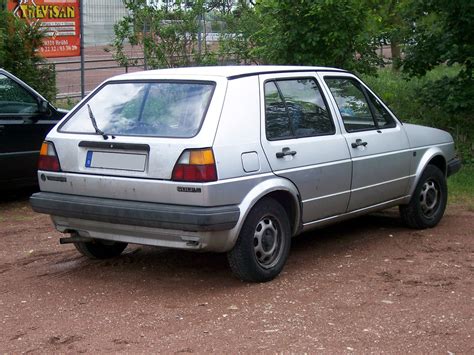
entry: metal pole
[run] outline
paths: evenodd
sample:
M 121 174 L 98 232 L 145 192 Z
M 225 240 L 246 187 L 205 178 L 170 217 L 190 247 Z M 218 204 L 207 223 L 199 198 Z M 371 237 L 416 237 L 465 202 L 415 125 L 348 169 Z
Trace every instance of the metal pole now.
M 85 94 L 85 68 L 84 47 L 84 22 L 83 1 L 85 0 L 79 0 L 80 8 L 80 73 L 81 95 L 81 99 L 84 98 Z
M 143 35 L 142 33 L 143 39 L 143 46 L 144 64 L 144 70 L 148 70 L 147 52 L 145 44 L 146 40 L 146 19 L 144 19 L 143 26 Z
M 202 35 L 201 28 L 202 18 L 202 14 L 199 14 L 198 17 L 198 31 L 197 35 L 198 45 L 198 50 L 199 60 L 201 60 L 202 44 Z

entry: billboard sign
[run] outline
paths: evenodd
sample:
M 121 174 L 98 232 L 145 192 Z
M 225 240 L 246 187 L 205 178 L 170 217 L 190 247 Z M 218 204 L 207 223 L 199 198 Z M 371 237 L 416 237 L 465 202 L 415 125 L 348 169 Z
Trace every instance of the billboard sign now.
M 76 56 L 80 55 L 80 19 L 79 0 L 8 0 L 8 10 L 18 17 L 26 21 L 30 24 L 34 24 L 39 23 L 45 34 L 45 38 L 42 45 L 39 50 L 43 57 L 63 57 Z

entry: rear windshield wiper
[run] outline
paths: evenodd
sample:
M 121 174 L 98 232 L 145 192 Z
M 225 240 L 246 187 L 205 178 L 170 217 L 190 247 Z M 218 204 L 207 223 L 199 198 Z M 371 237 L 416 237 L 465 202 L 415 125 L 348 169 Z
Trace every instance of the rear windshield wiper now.
M 89 104 L 87 104 L 89 115 L 91 121 L 96 133 L 104 138 L 104 140 L 107 140 L 109 138 L 108 135 L 99 128 L 98 127 L 95 117 Z M 115 138 L 112 134 L 112 139 Z

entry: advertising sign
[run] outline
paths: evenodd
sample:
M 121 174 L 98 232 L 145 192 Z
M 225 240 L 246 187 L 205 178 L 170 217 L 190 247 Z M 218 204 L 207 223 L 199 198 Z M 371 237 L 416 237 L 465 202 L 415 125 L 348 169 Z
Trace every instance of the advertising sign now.
M 8 10 L 18 17 L 26 21 L 31 24 L 39 23 L 46 36 L 40 49 L 40 53 L 45 57 L 63 57 L 76 56 L 80 55 L 80 21 L 79 0 L 8 0 Z

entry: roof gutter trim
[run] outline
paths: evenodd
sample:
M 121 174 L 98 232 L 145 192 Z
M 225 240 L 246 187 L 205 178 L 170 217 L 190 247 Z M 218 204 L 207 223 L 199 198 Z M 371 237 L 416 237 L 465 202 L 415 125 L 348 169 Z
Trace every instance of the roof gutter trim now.
M 232 80 L 258 75 L 270 74 L 289 73 L 311 72 L 317 72 L 322 71 L 327 72 L 348 73 L 350 73 L 348 71 L 340 69 L 326 69 L 320 68 L 322 69 L 301 69 L 303 70 L 294 69 L 282 70 L 266 71 L 247 73 L 232 75 L 227 77 L 228 80 Z

